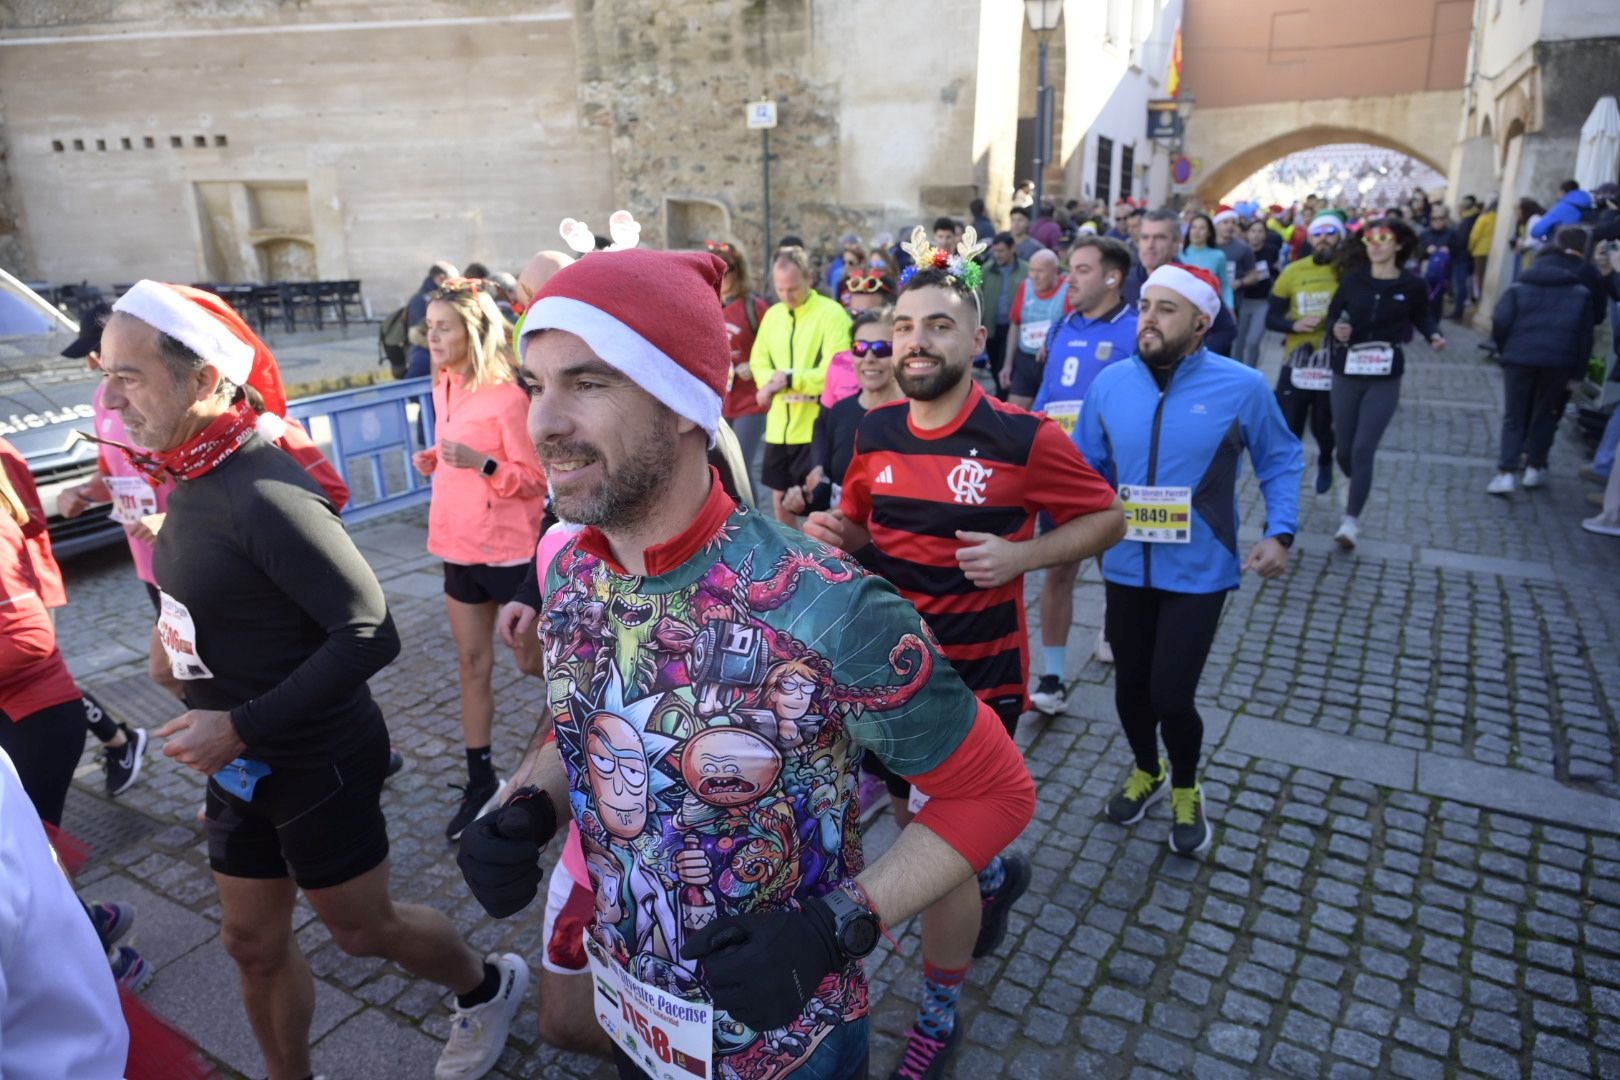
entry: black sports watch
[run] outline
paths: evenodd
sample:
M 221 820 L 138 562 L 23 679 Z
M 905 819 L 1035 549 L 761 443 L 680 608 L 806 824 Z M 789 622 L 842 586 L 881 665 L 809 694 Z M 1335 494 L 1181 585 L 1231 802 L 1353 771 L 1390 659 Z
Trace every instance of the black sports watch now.
M 1292 533 L 1278 533 L 1273 538 L 1286 549 L 1290 549 L 1293 545 L 1295 540 L 1295 535 Z
M 479 469 L 481 475 L 487 478 L 492 477 L 495 473 L 498 467 L 498 462 L 492 457 L 487 457 Z
M 822 897 L 834 917 L 835 935 L 840 949 L 848 959 L 863 959 L 874 950 L 881 936 L 882 928 L 877 915 L 843 888 L 838 888 Z

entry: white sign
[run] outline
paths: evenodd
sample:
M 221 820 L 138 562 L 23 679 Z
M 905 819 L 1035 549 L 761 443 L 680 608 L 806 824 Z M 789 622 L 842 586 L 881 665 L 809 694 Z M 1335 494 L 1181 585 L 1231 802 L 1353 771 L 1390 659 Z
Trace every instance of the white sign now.
M 777 118 L 776 105 L 775 101 L 763 100 L 750 103 L 747 107 L 747 128 L 752 129 L 769 129 L 777 126 Z

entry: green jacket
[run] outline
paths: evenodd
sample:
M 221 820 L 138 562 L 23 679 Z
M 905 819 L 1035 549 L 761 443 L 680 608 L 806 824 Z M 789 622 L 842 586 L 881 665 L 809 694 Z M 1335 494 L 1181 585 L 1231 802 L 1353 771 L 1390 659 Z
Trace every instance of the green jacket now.
M 1000 302 L 1003 276 L 996 266 L 992 258 L 984 264 L 982 282 L 980 288 L 981 312 L 981 323 L 991 335 L 996 332 L 996 315 Z M 1014 266 L 1008 279 L 1009 297 L 1014 295 L 1028 275 L 1028 262 L 1022 259 L 1015 259 Z M 1009 313 L 1011 303 L 1009 298 Z

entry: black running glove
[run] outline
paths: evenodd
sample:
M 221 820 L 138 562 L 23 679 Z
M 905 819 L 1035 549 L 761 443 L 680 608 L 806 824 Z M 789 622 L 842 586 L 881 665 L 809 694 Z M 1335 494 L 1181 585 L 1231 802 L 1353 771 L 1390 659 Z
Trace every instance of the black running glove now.
M 757 1032 L 783 1027 L 796 1019 L 825 976 L 842 966 L 844 958 L 837 941 L 835 919 L 827 904 L 818 897 L 803 901 L 801 909 L 718 918 L 689 938 L 680 951 L 685 959 L 703 961 L 714 1005 Z
M 539 865 L 539 853 L 556 832 L 556 818 L 549 796 L 537 789 L 528 787 L 521 789 L 505 806 L 476 820 L 461 834 L 457 863 L 471 892 L 491 916 L 503 919 L 523 909 L 535 898 L 542 875 Z

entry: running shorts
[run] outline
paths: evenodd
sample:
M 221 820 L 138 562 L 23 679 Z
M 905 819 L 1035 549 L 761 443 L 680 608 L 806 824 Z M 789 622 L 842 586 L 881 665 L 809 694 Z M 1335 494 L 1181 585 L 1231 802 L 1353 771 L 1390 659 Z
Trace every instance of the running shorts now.
M 812 469 L 811 458 L 811 444 L 786 444 L 766 443 L 764 450 L 761 478 L 765 486 L 775 491 L 783 491 L 803 484 Z
M 583 936 L 594 914 L 595 900 L 590 884 L 575 881 L 564 860 L 560 858 L 554 867 L 548 887 L 542 930 L 545 951 L 540 961 L 545 969 L 561 975 L 584 974 L 588 968 Z
M 510 566 L 498 566 L 444 562 L 444 593 L 453 600 L 470 605 L 489 603 L 504 604 L 510 601 L 523 583 L 528 571 L 528 562 Z
M 878 759 L 876 755 L 868 751 L 863 756 L 861 768 L 882 780 L 890 794 L 896 798 L 907 799 L 912 791 L 910 782 L 892 771 Z M 1015 735 L 1021 711 L 1021 703 L 1017 698 L 1012 697 L 989 703 L 1011 738 Z

